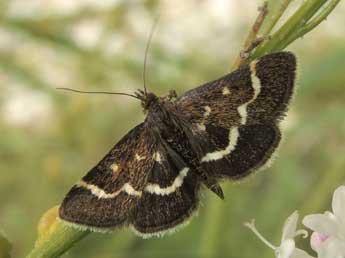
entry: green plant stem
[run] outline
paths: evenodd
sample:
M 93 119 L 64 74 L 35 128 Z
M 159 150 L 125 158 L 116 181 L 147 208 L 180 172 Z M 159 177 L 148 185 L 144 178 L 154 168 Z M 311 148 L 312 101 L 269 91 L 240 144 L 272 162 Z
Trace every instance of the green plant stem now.
M 260 30 L 259 33 L 260 36 L 265 36 L 269 35 L 274 27 L 288 7 L 292 1 L 293 0 L 269 0 L 268 2 L 267 0 L 268 6 L 268 13 L 266 18 L 262 25 Z
M 301 28 L 307 24 L 307 23 L 315 14 L 328 0 L 306 0 L 300 7 L 288 20 L 272 37 L 267 43 L 263 44 L 256 49 L 251 57 L 254 59 L 264 55 L 272 52 L 281 50 L 288 46 L 291 42 L 287 40 L 290 36 L 295 31 Z
M 267 2 L 264 2 L 262 6 L 259 10 L 261 11 L 256 19 L 254 24 L 248 34 L 243 46 L 243 51 L 246 52 L 250 52 L 251 50 L 250 49 L 253 44 L 257 38 L 258 33 L 267 15 L 268 11 L 267 6 Z M 232 66 L 231 70 L 235 70 L 245 62 L 247 58 L 246 57 L 242 55 L 242 51 L 241 51 Z
M 58 222 L 55 229 L 47 238 L 44 242 L 39 245 L 36 245 L 34 248 L 26 258 L 53 258 L 61 256 L 65 252 L 75 243 L 79 241 L 90 233 L 90 231 L 85 231 L 79 230 L 67 225 L 62 222 Z
M 328 16 L 334 9 L 340 1 L 341 0 L 332 0 L 326 5 L 328 6 L 323 7 L 321 11 L 312 18 L 306 25 L 299 29 L 294 33 L 287 39 L 287 44 L 289 44 L 298 38 L 301 37 L 306 34 L 317 26 L 328 17 Z

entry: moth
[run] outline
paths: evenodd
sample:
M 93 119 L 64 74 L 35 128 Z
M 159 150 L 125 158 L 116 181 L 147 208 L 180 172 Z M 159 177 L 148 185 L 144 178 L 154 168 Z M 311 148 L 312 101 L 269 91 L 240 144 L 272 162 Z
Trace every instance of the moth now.
M 296 58 L 291 52 L 276 52 L 265 56 L 246 65 L 231 73 L 193 89 L 178 97 L 174 91 L 163 97 L 158 97 L 154 93 L 139 90 L 134 94 L 140 101 L 146 117 L 144 121 L 128 132 L 105 156 L 98 164 L 94 167 L 68 192 L 59 209 L 59 216 L 63 221 L 92 230 L 110 230 L 125 225 L 129 225 L 142 236 L 160 235 L 187 221 L 198 208 L 200 188 L 205 187 L 223 199 L 223 192 L 219 183 L 223 180 L 238 180 L 247 176 L 266 164 L 276 149 L 281 139 L 279 124 L 286 114 L 294 89 L 296 69 Z

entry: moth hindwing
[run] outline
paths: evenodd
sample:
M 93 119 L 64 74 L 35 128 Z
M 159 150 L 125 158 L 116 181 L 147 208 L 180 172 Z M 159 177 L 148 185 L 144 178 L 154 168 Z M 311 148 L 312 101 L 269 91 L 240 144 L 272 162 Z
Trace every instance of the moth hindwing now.
M 201 184 L 205 186 L 223 199 L 223 193 L 218 182 L 225 179 L 236 180 L 246 176 L 266 164 L 276 149 L 281 139 L 279 123 L 285 115 L 294 89 L 296 62 L 294 55 L 288 52 L 278 52 L 270 54 L 218 79 L 191 90 L 174 100 L 168 96 L 161 98 L 153 94 L 140 91 L 135 95 L 140 99 L 147 115 L 144 122 L 133 129 L 118 142 L 103 159 L 82 178 L 68 193 L 60 206 L 59 215 L 61 219 L 74 225 L 96 230 L 108 230 L 124 225 L 129 225 L 138 233 L 144 236 L 159 235 L 174 229 L 188 220 L 198 207 L 198 197 Z

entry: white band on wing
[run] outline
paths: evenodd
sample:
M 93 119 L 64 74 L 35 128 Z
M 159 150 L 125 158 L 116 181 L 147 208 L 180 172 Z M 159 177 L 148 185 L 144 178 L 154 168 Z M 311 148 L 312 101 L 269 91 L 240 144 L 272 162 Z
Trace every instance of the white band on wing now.
M 90 190 L 93 195 L 101 199 L 107 199 L 114 198 L 122 192 L 124 192 L 129 195 L 141 197 L 142 195 L 142 191 L 138 191 L 133 188 L 129 183 L 125 183 L 120 189 L 115 192 L 111 193 L 107 193 L 102 189 L 96 185 L 90 184 L 84 181 L 81 181 L 75 186 L 84 188 Z M 159 195 L 168 195 L 175 192 L 177 188 L 181 187 L 184 179 L 187 175 L 189 168 L 185 167 L 180 171 L 178 175 L 170 186 L 162 188 L 157 184 L 147 184 L 144 190 L 146 192 Z
M 232 127 L 229 131 L 229 138 L 228 136 L 229 141 L 228 145 L 225 149 L 208 153 L 201 159 L 201 162 L 206 162 L 218 160 L 231 153 L 235 148 L 236 147 L 239 136 L 239 132 L 238 127 Z
M 261 89 L 261 84 L 260 80 L 256 75 L 256 61 L 254 61 L 250 63 L 251 81 L 254 92 L 253 97 L 247 102 L 239 106 L 237 110 L 238 110 L 238 112 L 241 117 L 241 124 L 244 125 L 246 124 L 247 120 L 247 106 L 251 103 L 257 98 L 260 93 Z
M 120 194 L 120 192 L 124 191 L 125 192 L 129 195 L 139 196 L 139 198 L 142 194 L 142 192 L 140 191 L 135 190 L 129 183 L 125 183 L 120 189 L 115 192 L 111 193 L 107 193 L 102 189 L 97 186 L 92 184 L 88 184 L 88 183 L 84 181 L 81 181 L 75 186 L 85 188 L 91 191 L 91 193 L 99 198 L 106 199 L 113 198 Z
M 180 171 L 178 176 L 177 176 L 172 184 L 172 185 L 169 186 L 164 188 L 161 188 L 159 184 L 149 184 L 145 187 L 144 191 L 151 193 L 153 193 L 159 195 L 168 195 L 176 191 L 176 189 L 180 187 L 183 183 L 184 177 L 186 177 L 189 170 L 189 169 L 187 166 Z

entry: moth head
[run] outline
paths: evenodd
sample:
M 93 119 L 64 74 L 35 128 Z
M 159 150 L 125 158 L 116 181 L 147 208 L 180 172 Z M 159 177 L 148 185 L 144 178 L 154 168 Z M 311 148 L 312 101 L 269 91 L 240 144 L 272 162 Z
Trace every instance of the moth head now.
M 158 102 L 158 98 L 155 94 L 151 93 L 147 93 L 146 98 L 142 101 L 142 105 L 144 109 L 144 110 L 148 110 L 152 105 Z
M 158 97 L 153 93 L 149 92 L 145 92 L 141 90 L 138 90 L 135 94 L 136 97 L 141 100 L 141 105 L 143 108 L 145 113 L 149 110 L 152 105 L 158 102 Z

